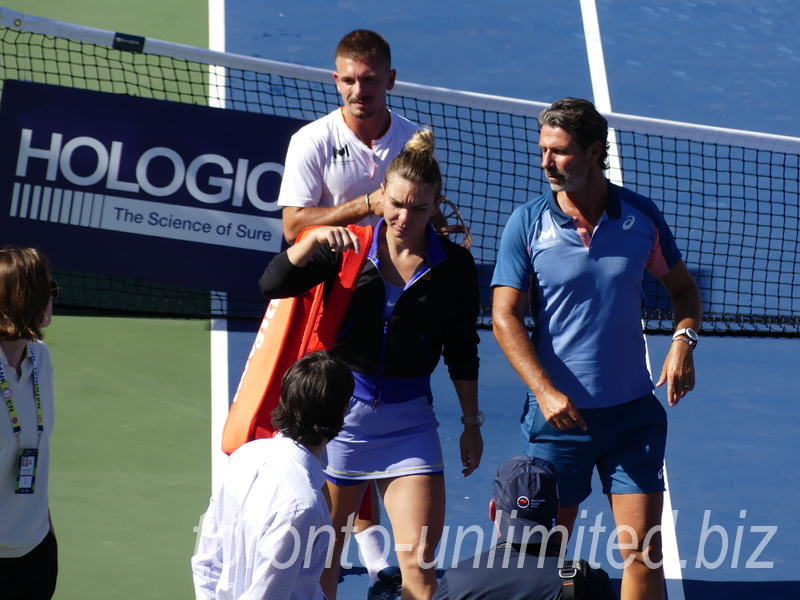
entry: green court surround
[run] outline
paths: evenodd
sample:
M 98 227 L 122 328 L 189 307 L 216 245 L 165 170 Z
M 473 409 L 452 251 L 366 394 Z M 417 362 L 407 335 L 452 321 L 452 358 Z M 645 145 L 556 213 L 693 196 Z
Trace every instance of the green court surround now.
M 200 515 L 206 510 L 210 491 L 209 441 L 210 431 L 210 335 L 207 321 L 55 316 L 44 340 L 52 352 L 56 390 L 56 422 L 52 442 L 51 487 L 51 513 L 59 545 L 59 576 L 55 600 L 104 600 L 137 598 L 180 600 L 193 598 L 189 559 L 193 552 Z
M 52 437 L 51 512 L 59 544 L 59 576 L 55 600 L 104 600 L 137 598 L 178 600 L 194 598 L 189 560 L 193 552 L 200 515 L 206 510 L 210 491 L 209 439 L 210 435 L 209 322 L 189 321 L 55 316 L 45 340 L 52 352 L 56 378 L 56 428 Z M 15 11 L 91 27 L 203 47 L 208 46 L 208 3 L 195 0 L 152 1 L 105 0 L 101 3 L 84 0 L 5 0 L 1 5 Z
M 3 0 L 0 6 L 22 13 L 95 28 L 184 44 L 204 48 L 208 47 L 208 2 L 195 0 L 171 0 L 167 1 L 141 0 L 134 2 L 127 0 L 105 0 L 98 2 L 87 0 Z

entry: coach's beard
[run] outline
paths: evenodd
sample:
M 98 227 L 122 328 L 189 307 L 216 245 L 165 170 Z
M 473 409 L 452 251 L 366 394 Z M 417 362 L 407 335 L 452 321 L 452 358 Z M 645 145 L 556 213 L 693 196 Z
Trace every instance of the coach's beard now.
M 546 173 L 552 191 L 557 192 L 578 192 L 585 188 L 587 181 L 587 174 L 569 174 L 556 169 L 555 173 L 547 172 Z M 555 177 L 559 180 L 554 181 Z

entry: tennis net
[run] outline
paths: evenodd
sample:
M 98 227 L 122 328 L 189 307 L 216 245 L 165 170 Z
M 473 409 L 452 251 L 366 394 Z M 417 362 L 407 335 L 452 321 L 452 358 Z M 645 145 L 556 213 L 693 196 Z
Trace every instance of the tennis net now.
M 800 139 L 611 114 L 607 118 L 616 135 L 615 180 L 656 201 L 676 235 L 684 259 L 700 285 L 704 303 L 704 333 L 724 335 L 800 336 L 800 301 L 798 183 L 800 176 Z M 310 120 L 317 119 L 341 104 L 329 71 L 218 52 L 71 25 L 0 9 L 0 84 L 15 79 Z M 540 167 L 537 115 L 546 104 L 397 82 L 388 99 L 392 109 L 418 123 L 432 126 L 437 136 L 437 151 L 445 176 L 445 190 L 472 229 L 472 251 L 479 269 L 482 289 L 480 326 L 491 326 L 491 278 L 502 229 L 513 209 L 547 189 Z M 259 319 L 263 313 L 264 299 L 232 296 L 199 290 L 61 271 L 57 275 L 64 290 L 61 309 L 134 314 L 194 317 L 223 316 L 234 319 Z M 648 276 L 642 318 L 647 332 L 670 332 L 673 326 L 669 300 L 664 289 Z

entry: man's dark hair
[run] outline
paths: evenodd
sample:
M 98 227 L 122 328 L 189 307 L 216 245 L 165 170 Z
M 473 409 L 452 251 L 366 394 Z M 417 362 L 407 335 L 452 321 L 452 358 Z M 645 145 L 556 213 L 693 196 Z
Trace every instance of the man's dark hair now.
M 301 443 L 316 446 L 327 440 L 333 439 L 342 428 L 345 410 L 354 390 L 354 381 L 351 370 L 346 363 L 328 351 L 317 351 L 302 357 L 291 366 L 282 378 L 280 401 L 278 406 L 272 411 L 272 425 L 283 434 Z
M 538 118 L 540 128 L 546 125 L 555 128 L 561 128 L 572 133 L 580 148 L 585 151 L 596 141 L 602 141 L 602 150 L 599 160 L 602 169 L 608 169 L 608 124 L 606 119 L 599 113 L 594 105 L 587 100 L 568 97 L 557 101 L 542 111 Z
M 360 29 L 353 31 L 342 38 L 337 47 L 334 57 L 336 60 L 340 57 L 356 61 L 361 61 L 375 57 L 383 59 L 388 69 L 391 69 L 391 52 L 388 42 L 379 34 L 369 30 Z

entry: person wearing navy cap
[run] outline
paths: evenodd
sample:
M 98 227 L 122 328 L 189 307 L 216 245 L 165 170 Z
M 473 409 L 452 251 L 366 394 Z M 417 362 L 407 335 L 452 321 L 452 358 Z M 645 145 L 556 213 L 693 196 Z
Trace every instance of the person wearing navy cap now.
M 551 535 L 556 532 L 556 520 L 559 504 L 556 469 L 551 462 L 535 457 L 519 456 L 500 464 L 493 485 L 493 495 L 489 505 L 489 517 L 495 524 L 499 543 L 483 553 L 460 562 L 445 572 L 433 600 L 557 600 L 564 598 L 588 598 L 602 600 L 616 599 L 607 574 L 602 569 L 587 567 L 583 560 L 580 570 L 564 564 L 560 545 L 551 540 Z M 582 571 L 581 577 L 575 577 L 577 569 Z

